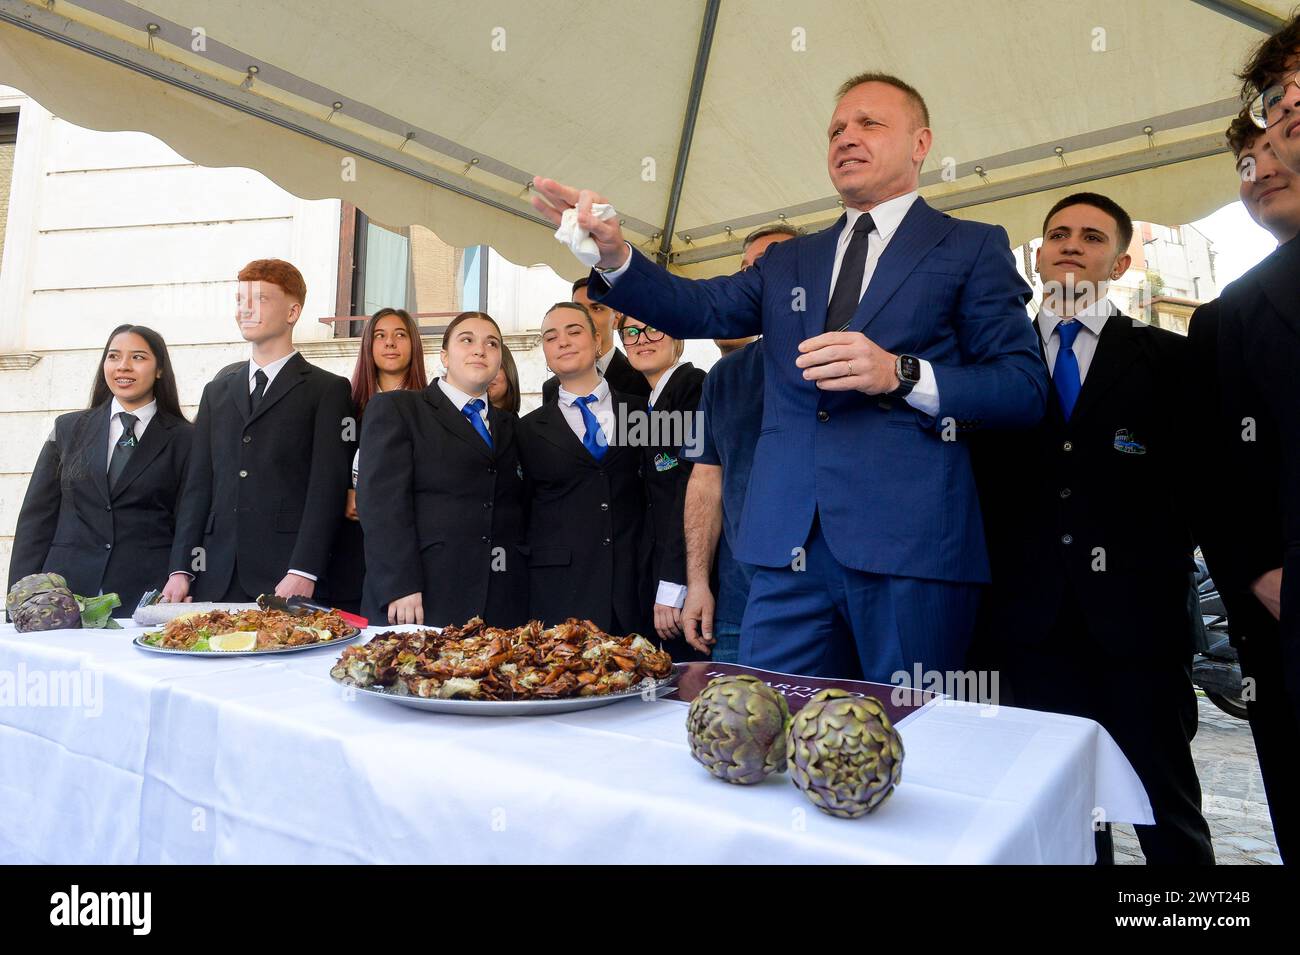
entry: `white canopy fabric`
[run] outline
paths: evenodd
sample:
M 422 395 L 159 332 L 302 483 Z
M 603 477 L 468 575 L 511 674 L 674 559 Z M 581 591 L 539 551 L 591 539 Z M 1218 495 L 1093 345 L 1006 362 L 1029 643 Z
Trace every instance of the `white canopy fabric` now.
M 568 277 L 584 271 L 528 203 L 527 183 L 535 173 L 597 190 L 616 204 L 631 239 L 684 275 L 702 276 L 735 270 L 741 237 L 753 227 L 782 217 L 798 227 L 821 228 L 841 212 L 825 168 L 826 129 L 839 83 L 866 69 L 895 73 L 915 85 L 929 102 L 935 139 L 922 175 L 923 196 L 951 214 L 1003 224 L 1016 245 L 1036 235 L 1050 203 L 1085 184 L 1114 197 L 1139 219 L 1174 224 L 1195 220 L 1235 198 L 1236 185 L 1222 132 L 1240 107 L 1234 74 L 1250 47 L 1286 18 L 1291 0 L 977 0 L 525 0 L 467 3 L 420 0 L 78 0 L 0 0 L 0 84 L 18 87 L 60 117 L 95 130 L 145 130 L 203 166 L 251 166 L 300 197 L 346 199 L 388 225 L 422 224 L 453 245 L 488 244 L 517 264 L 547 263 Z

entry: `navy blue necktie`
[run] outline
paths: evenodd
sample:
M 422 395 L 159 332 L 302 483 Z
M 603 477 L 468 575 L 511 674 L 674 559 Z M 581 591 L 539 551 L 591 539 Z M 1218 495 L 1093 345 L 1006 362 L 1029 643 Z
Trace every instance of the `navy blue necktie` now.
M 876 227 L 870 213 L 863 213 L 856 220 L 849 243 L 842 260 L 841 265 L 828 306 L 824 332 L 845 330 L 857 309 L 863 291 L 862 284 L 868 250 L 868 235 Z
M 480 413 L 485 406 L 484 400 L 475 398 L 466 403 L 461 410 L 472 425 L 489 447 L 493 446 L 492 438 L 484 422 Z
M 597 400 L 597 395 L 592 394 L 575 399 L 585 424 L 585 432 L 583 438 L 583 445 L 596 460 L 602 460 L 608 448 L 607 438 L 603 431 L 599 422 L 589 405 Z
M 1081 390 L 1081 376 L 1077 357 L 1073 351 L 1073 345 L 1082 326 L 1078 320 L 1064 320 L 1055 327 L 1059 338 L 1059 348 L 1053 368 L 1053 382 L 1061 404 L 1065 420 L 1069 420 Z

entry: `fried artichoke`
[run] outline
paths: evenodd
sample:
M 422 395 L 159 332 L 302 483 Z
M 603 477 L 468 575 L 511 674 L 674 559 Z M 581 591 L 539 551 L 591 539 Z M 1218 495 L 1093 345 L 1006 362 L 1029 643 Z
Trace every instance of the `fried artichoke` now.
M 890 722 L 880 702 L 872 697 L 857 697 L 841 689 L 831 688 L 816 693 L 791 721 L 788 733 L 788 744 L 792 781 L 822 811 L 841 818 L 855 818 L 873 811 L 889 796 L 900 780 L 904 753 L 901 738 Z
M 753 675 L 730 675 L 713 679 L 690 704 L 687 720 L 688 735 L 692 756 L 714 776 L 727 782 L 746 785 L 760 782 L 770 774 L 784 772 L 787 764 L 786 725 L 789 719 L 788 706 L 783 695 Z

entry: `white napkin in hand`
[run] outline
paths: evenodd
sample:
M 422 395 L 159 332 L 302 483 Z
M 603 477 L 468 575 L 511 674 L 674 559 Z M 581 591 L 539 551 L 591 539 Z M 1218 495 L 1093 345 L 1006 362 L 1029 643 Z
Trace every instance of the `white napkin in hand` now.
M 576 208 L 569 208 L 564 210 L 561 223 L 555 234 L 555 238 L 568 246 L 575 256 L 585 265 L 589 267 L 595 266 L 599 262 L 601 254 L 597 244 L 588 231 L 581 229 L 578 224 L 578 214 Z M 618 215 L 611 203 L 594 203 L 591 207 L 591 212 L 598 220 L 610 220 Z

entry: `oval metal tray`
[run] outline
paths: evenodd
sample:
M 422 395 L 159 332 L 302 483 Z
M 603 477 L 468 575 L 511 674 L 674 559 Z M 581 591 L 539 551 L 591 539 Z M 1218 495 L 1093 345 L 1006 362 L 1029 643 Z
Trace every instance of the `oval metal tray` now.
M 142 642 L 144 634 L 134 637 L 133 644 L 139 649 L 156 653 L 201 658 L 225 658 L 241 656 L 260 656 L 307 651 L 344 644 L 354 640 L 361 635 L 361 631 L 353 628 L 347 634 L 329 641 L 323 641 L 299 646 L 245 651 L 200 651 L 154 646 Z
M 650 702 L 673 692 L 680 672 L 675 665 L 673 673 L 664 679 L 645 678 L 638 686 L 622 692 L 604 695 L 553 699 L 506 701 L 492 701 L 449 699 L 433 699 L 397 693 L 380 688 L 360 688 L 332 676 L 334 682 L 363 696 L 381 699 L 420 710 L 461 715 L 488 716 L 536 716 L 569 712 L 594 708 L 622 701 L 639 699 Z

